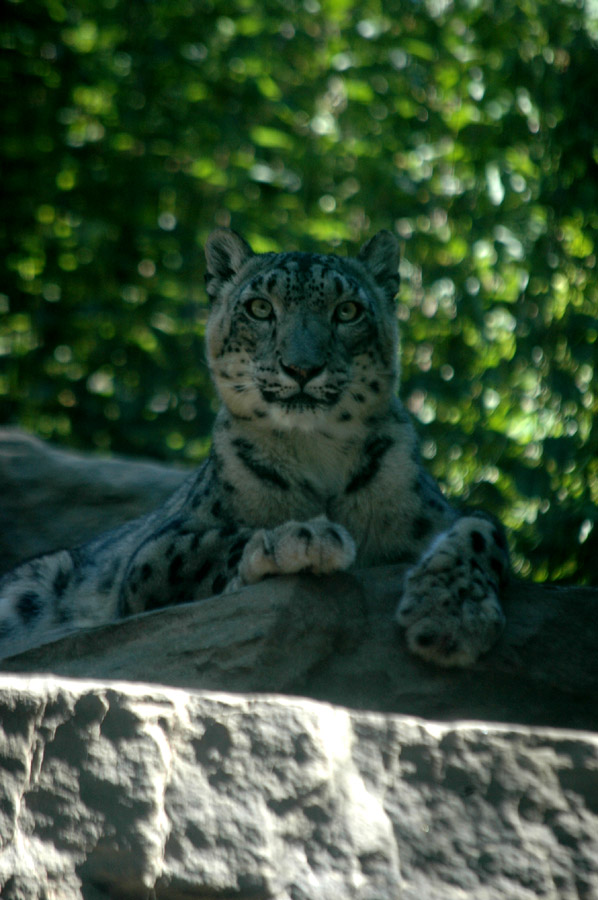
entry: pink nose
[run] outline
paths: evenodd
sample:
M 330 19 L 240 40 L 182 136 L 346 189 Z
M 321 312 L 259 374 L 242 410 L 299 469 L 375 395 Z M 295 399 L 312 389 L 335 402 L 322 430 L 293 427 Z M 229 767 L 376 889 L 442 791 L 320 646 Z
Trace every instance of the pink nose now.
M 305 368 L 295 365 L 289 365 L 281 364 L 284 371 L 302 386 L 318 375 L 323 370 L 324 366 L 320 366 Z

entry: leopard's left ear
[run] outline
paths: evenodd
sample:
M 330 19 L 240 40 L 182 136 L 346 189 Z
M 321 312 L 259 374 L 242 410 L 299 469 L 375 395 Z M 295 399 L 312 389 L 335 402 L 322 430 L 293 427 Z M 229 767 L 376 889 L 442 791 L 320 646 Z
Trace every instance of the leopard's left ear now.
M 394 299 L 400 284 L 400 277 L 398 271 L 399 259 L 400 255 L 398 242 L 395 236 L 388 230 L 381 230 L 361 247 L 357 257 L 368 270 L 375 280 L 383 289 L 389 299 Z
M 214 299 L 223 284 L 230 280 L 254 254 L 248 243 L 238 234 L 230 229 L 218 228 L 209 235 L 205 248 L 207 267 L 205 279 L 207 292 L 210 300 Z

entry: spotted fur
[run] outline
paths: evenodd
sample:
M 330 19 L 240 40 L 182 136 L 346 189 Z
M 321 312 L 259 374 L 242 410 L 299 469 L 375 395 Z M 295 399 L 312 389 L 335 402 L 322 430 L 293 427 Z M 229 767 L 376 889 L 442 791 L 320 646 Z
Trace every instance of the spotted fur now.
M 209 458 L 160 509 L 75 549 L 61 551 L 26 563 L 0 581 L 0 651 L 8 655 L 80 628 L 238 588 L 274 574 L 308 571 L 320 575 L 350 567 L 405 561 L 412 565 L 396 615 L 412 651 L 441 665 L 467 665 L 492 646 L 502 628 L 503 616 L 498 597 L 508 570 L 508 554 L 502 530 L 485 515 L 457 514 L 422 467 L 415 431 L 396 394 L 398 373 L 397 324 L 393 301 L 398 287 L 398 246 L 392 234 L 382 231 L 363 246 L 356 258 L 294 252 L 255 254 L 239 234 L 220 228 L 208 239 L 206 286 L 211 305 L 206 341 L 210 370 L 221 400 Z

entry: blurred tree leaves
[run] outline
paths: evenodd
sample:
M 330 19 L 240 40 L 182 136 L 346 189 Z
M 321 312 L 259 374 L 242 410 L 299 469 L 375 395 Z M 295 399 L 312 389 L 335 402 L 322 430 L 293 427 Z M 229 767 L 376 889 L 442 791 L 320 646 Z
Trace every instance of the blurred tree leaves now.
M 3 279 L 0 288 L 0 418 L 67 444 L 194 461 L 206 453 L 214 405 L 203 356 L 202 244 L 214 224 L 233 224 L 259 249 L 328 247 L 343 253 L 383 226 L 393 228 L 405 244 L 398 312 L 403 332 L 403 398 L 419 423 L 428 463 L 454 497 L 489 507 L 513 529 L 517 568 L 536 577 L 572 577 L 598 583 L 598 376 L 598 280 L 596 270 L 598 223 L 597 25 L 590 4 L 549 0 L 432 0 L 403 3 L 366 0 L 357 8 L 346 0 L 231 0 L 227 5 L 209 0 L 9 0 L 0 42 Z

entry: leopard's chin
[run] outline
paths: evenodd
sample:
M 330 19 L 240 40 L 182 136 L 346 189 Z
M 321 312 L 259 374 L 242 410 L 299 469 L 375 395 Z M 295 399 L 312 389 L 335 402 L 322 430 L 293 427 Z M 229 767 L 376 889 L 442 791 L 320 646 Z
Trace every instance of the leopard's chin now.
M 267 418 L 263 420 L 269 423 L 270 427 L 283 431 L 301 431 L 306 432 L 319 430 L 329 427 L 332 418 L 329 408 L 315 402 L 305 404 L 281 402 L 279 403 L 269 403 L 267 410 Z

